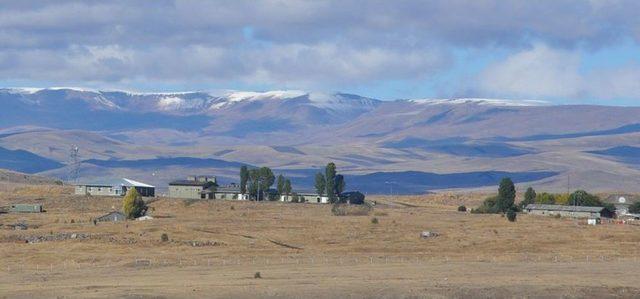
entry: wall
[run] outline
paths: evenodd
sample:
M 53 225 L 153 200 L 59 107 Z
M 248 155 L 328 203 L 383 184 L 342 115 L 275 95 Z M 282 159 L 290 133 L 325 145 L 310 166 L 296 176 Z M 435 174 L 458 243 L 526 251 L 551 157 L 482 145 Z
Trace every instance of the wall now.
M 600 218 L 600 213 L 584 212 L 561 211 L 557 211 L 537 210 L 532 210 L 527 213 L 534 215 L 543 215 L 548 216 L 559 215 L 563 217 L 588 218 Z
M 95 196 L 117 196 L 121 195 L 121 191 L 118 187 L 114 188 L 115 187 L 99 186 L 76 186 L 75 191 L 76 194 L 81 195 L 87 195 L 87 194 Z
M 169 186 L 169 197 L 173 198 L 196 199 L 200 199 L 202 198 L 200 193 L 203 189 L 203 187 L 201 186 Z

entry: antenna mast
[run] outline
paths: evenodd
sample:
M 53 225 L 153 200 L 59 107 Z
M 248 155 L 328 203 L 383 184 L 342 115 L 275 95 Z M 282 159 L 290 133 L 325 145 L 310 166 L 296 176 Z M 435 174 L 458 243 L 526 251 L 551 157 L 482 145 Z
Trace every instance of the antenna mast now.
M 71 146 L 70 155 L 70 166 L 69 181 L 76 183 L 78 182 L 79 176 L 79 166 L 80 168 L 79 159 L 79 149 L 77 145 L 73 145 Z

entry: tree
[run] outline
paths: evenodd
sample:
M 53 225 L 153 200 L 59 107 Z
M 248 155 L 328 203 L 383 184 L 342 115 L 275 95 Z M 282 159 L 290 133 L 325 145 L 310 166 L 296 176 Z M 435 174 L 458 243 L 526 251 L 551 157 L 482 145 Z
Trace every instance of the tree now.
M 544 192 L 536 195 L 535 203 L 542 204 L 555 204 L 555 197 L 554 195 L 549 193 Z
M 629 206 L 628 211 L 630 213 L 636 214 L 640 213 L 640 201 L 638 201 Z
M 345 180 L 343 175 L 336 175 L 335 180 L 335 190 L 336 194 L 340 194 L 345 191 L 344 190 L 346 186 Z
M 285 194 L 287 199 L 288 199 L 290 194 L 291 194 L 292 190 L 291 181 L 288 179 L 286 179 L 284 183 L 284 185 L 283 190 Z
M 315 188 L 318 195 L 318 196 L 322 196 L 325 192 L 326 184 L 325 176 L 322 173 L 318 172 L 315 177 Z
M 278 195 L 280 195 L 280 196 L 284 194 L 284 190 L 285 180 L 284 176 L 281 173 L 277 178 L 277 183 L 276 183 Z
M 203 192 L 205 190 L 209 190 L 213 195 L 213 199 L 215 199 L 215 194 L 217 191 L 218 185 L 217 183 L 212 181 L 208 181 L 204 186 Z
M 590 194 L 587 192 L 583 190 L 577 190 L 570 195 L 569 198 L 567 205 L 588 206 L 603 206 L 602 202 L 600 200 L 597 196 Z
M 524 199 L 523 200 L 520 204 L 520 207 L 524 208 L 525 207 L 529 204 L 531 204 L 535 203 L 536 196 L 536 192 L 535 191 L 532 187 L 528 187 L 524 195 Z
M 247 183 L 249 179 L 249 172 L 247 166 L 245 166 L 243 165 L 240 169 L 240 188 L 241 194 L 246 194 L 247 190 Z
M 273 184 L 275 180 L 275 177 L 271 169 L 267 167 L 262 167 L 249 170 L 249 175 L 250 181 L 249 188 L 249 193 L 257 200 L 263 200 L 264 194 Z
M 332 162 L 328 163 L 325 169 L 325 177 L 326 185 L 325 187 L 327 196 L 329 197 L 329 202 L 333 203 L 337 201 L 337 199 L 335 191 L 335 184 L 336 168 L 335 163 Z
M 515 198 L 516 192 L 514 184 L 510 178 L 503 178 L 500 183 L 498 193 L 498 198 L 496 204 L 499 212 L 505 212 L 513 206 Z
M 135 188 L 130 188 L 123 199 L 123 211 L 125 215 L 128 219 L 133 219 L 142 216 L 146 211 L 146 206 L 144 202 L 139 194 Z

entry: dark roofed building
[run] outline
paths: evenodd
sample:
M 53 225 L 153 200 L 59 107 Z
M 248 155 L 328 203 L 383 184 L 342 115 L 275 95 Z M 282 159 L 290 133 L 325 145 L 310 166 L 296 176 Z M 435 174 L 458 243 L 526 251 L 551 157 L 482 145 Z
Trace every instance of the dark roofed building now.
M 525 207 L 524 211 L 530 214 L 535 215 L 559 215 L 564 217 L 585 218 L 593 218 L 610 217 L 604 207 L 580 206 L 557 205 L 543 204 L 530 204 Z
M 624 215 L 629 214 L 629 207 L 634 203 L 640 201 L 640 196 L 631 194 L 612 194 L 605 198 L 603 202 L 612 204 L 615 206 L 617 215 Z
M 169 197 L 173 198 L 194 199 L 204 199 L 208 196 L 202 192 L 212 185 L 216 185 L 216 178 L 208 176 L 190 176 L 185 180 L 179 180 L 173 181 L 169 183 Z
M 128 190 L 134 187 L 140 195 L 144 197 L 155 197 L 155 187 L 151 185 L 130 179 L 123 178 L 118 180 L 99 182 L 85 183 L 77 184 L 75 187 L 75 194 L 80 195 L 109 196 L 124 196 Z

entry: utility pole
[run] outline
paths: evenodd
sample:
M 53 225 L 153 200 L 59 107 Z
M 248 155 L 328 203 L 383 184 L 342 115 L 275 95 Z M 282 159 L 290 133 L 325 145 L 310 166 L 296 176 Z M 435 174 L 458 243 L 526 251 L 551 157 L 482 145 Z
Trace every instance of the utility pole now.
M 79 149 L 77 145 L 73 145 L 71 146 L 70 155 L 70 161 L 69 180 L 70 182 L 77 183 L 79 178 Z

